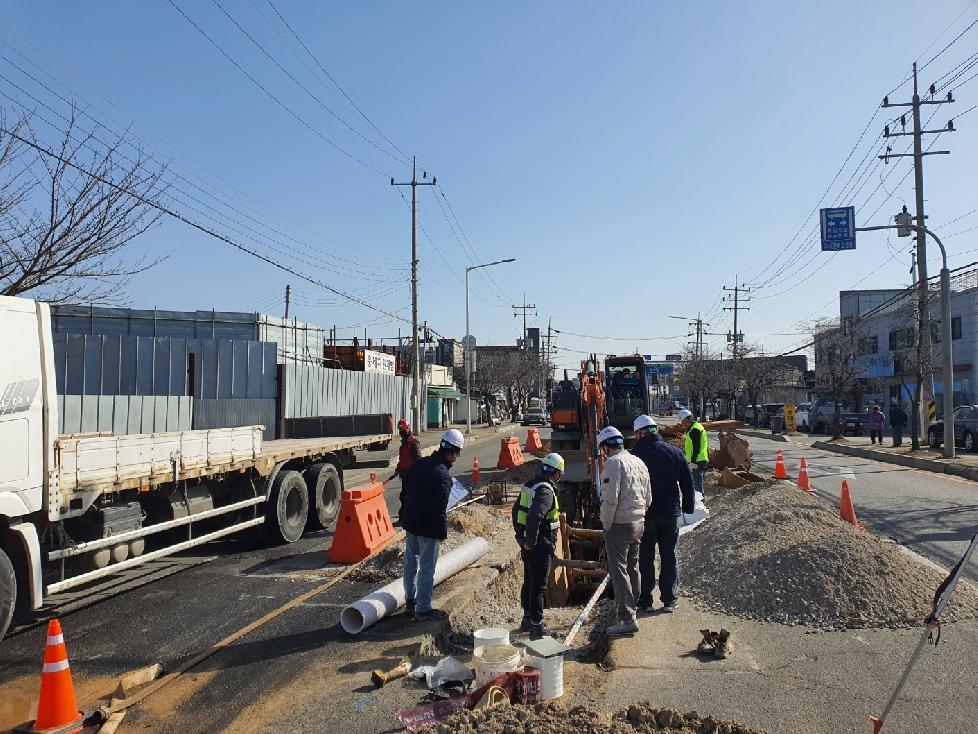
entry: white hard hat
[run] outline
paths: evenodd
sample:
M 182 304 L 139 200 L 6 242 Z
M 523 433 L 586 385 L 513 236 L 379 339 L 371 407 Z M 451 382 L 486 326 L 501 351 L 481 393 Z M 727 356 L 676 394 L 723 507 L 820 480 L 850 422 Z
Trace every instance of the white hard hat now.
M 551 453 L 542 458 L 542 464 L 545 466 L 551 467 L 562 472 L 565 470 L 565 462 L 562 456 L 557 453 Z
M 606 444 L 617 446 L 623 445 L 624 439 L 620 431 L 613 426 L 607 426 L 600 431 L 597 436 L 597 439 L 599 446 Z
M 693 416 L 692 412 L 687 409 L 682 409 L 677 412 L 677 416 L 680 421 L 682 421 L 688 418 L 692 418 Z
M 633 431 L 637 433 L 639 431 L 645 428 L 657 428 L 657 423 L 650 416 L 643 414 L 636 418 L 633 423 Z
M 447 445 L 458 448 L 460 450 L 464 448 L 464 435 L 457 429 L 448 429 L 442 436 L 441 441 L 443 448 Z

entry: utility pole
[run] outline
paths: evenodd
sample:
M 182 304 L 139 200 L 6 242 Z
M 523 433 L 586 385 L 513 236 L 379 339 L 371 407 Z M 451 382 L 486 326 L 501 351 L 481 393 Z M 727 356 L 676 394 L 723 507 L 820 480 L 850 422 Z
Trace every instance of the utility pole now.
M 912 449 L 919 449 L 920 427 L 929 423 L 929 406 L 935 399 L 933 371 L 930 367 L 932 358 L 928 277 L 927 273 L 926 234 L 922 229 L 917 229 L 916 267 L 918 282 L 918 333 L 914 393 L 918 408 L 914 413 L 911 431 Z M 894 154 L 889 146 L 880 158 L 888 164 L 890 158 L 912 157 L 914 163 L 916 223 L 921 227 L 926 227 L 924 204 L 922 158 L 927 155 L 947 155 L 950 151 L 923 151 L 922 140 L 924 134 L 937 134 L 954 131 L 953 121 L 949 121 L 946 127 L 938 130 L 922 130 L 920 106 L 950 103 L 954 101 L 951 91 L 943 100 L 921 100 L 918 90 L 917 65 L 913 63 L 913 97 L 910 103 L 892 103 L 885 96 L 881 107 L 911 107 L 913 131 L 907 133 L 905 115 L 901 117 L 902 132 L 891 132 L 888 124 L 884 129 L 883 138 L 913 136 L 913 154 Z M 931 98 L 937 93 L 933 83 L 928 90 Z
M 738 357 L 738 344 L 743 342 L 743 333 L 738 330 L 738 319 L 739 311 L 744 310 L 750 310 L 749 308 L 740 304 L 743 302 L 749 302 L 749 298 L 741 299 L 741 293 L 749 294 L 751 290 L 749 287 L 738 283 L 735 275 L 735 286 L 732 288 L 726 286 L 722 287 L 724 291 L 729 291 L 733 293 L 733 307 L 724 307 L 723 311 L 733 311 L 733 335 L 728 333 L 727 338 L 728 342 L 732 342 L 732 356 L 735 361 Z M 726 296 L 723 300 L 727 300 Z
M 514 311 L 522 311 L 523 319 L 523 349 L 526 349 L 527 325 L 527 314 L 529 310 L 537 309 L 535 305 L 526 303 L 526 299 L 524 294 L 523 305 L 513 305 L 514 313 L 514 317 L 519 315 Z
M 284 319 L 287 321 L 290 315 L 291 291 L 291 286 L 287 284 L 285 292 L 285 310 Z
M 392 176 L 391 181 L 391 186 L 410 186 L 412 193 L 411 207 L 412 213 L 412 231 L 411 235 L 412 245 L 411 271 L 412 313 L 412 387 L 411 396 L 412 426 L 419 431 L 424 430 L 421 426 L 420 391 L 420 374 L 421 366 L 420 361 L 418 311 L 418 280 L 417 227 L 417 186 L 435 186 L 438 180 L 433 177 L 431 181 L 418 181 L 416 175 L 416 159 L 412 157 L 412 178 L 410 182 L 396 183 Z M 427 179 L 427 173 L 423 171 L 423 179 Z

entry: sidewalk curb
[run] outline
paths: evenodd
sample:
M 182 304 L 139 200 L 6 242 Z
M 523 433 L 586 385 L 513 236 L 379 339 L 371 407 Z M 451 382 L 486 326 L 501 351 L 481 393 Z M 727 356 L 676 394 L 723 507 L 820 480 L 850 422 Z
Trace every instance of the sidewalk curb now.
M 927 458 L 903 455 L 893 455 L 860 447 L 836 444 L 826 441 L 818 441 L 813 444 L 813 448 L 872 460 L 880 462 L 893 464 L 939 474 L 946 474 L 978 482 L 978 467 L 949 463 Z
M 752 438 L 758 438 L 770 440 L 777 442 L 788 443 L 792 443 L 786 435 L 773 433 L 763 430 L 738 428 L 733 431 L 736 434 Z

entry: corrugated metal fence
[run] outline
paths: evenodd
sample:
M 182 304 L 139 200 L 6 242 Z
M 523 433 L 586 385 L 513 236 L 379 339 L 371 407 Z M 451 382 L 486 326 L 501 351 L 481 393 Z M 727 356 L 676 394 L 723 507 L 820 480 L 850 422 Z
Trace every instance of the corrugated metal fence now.
M 116 435 L 143 433 L 155 433 L 190 430 L 192 426 L 193 398 L 185 396 L 170 396 L 58 395 L 59 417 L 59 430 L 62 435 L 80 433 L 110 432 Z
M 410 403 L 411 385 L 410 378 L 383 374 L 329 369 L 317 365 L 292 363 L 282 366 L 284 376 L 282 418 L 295 418 L 376 413 L 391 413 L 397 418 L 410 415 Z

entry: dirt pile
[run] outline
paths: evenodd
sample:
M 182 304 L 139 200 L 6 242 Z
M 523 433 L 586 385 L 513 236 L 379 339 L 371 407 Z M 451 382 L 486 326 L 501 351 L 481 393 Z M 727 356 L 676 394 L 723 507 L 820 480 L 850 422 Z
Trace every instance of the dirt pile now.
M 711 514 L 699 530 L 678 545 L 685 593 L 714 609 L 745 618 L 831 629 L 919 625 L 930 610 L 933 595 L 944 576 L 904 554 L 893 544 L 887 543 L 840 520 L 832 506 L 784 482 L 771 480 L 712 495 Z M 978 592 L 964 584 L 957 589 L 943 617 L 948 621 L 978 615 Z
M 701 716 L 695 712 L 682 714 L 675 710 L 654 708 L 648 703 L 633 705 L 609 718 L 605 715 L 584 706 L 565 708 L 553 702 L 531 706 L 501 706 L 473 711 L 459 711 L 441 723 L 419 730 L 425 734 L 646 734 L 665 731 L 693 734 L 763 734 L 744 725 Z

